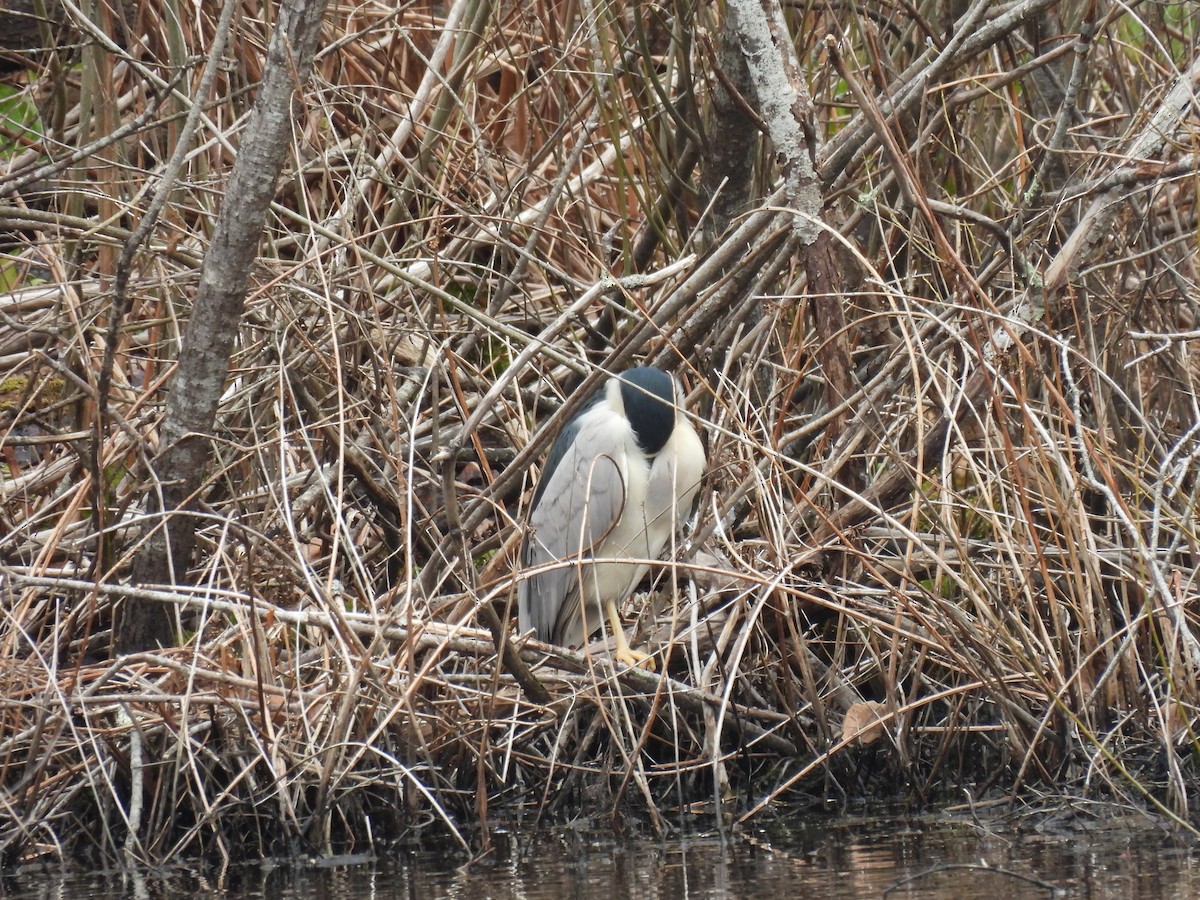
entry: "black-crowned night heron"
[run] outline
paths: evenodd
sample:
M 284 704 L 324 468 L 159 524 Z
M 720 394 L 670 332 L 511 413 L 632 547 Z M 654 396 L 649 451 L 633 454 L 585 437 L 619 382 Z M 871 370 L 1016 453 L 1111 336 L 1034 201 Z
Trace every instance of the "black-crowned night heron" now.
M 550 450 L 535 494 L 521 553 L 521 563 L 527 571 L 518 589 L 520 631 L 535 630 L 539 639 L 565 646 L 579 646 L 602 625 L 601 615 L 606 615 L 616 643 L 615 659 L 633 666 L 650 658 L 630 649 L 616 607 L 632 593 L 677 527 L 690 512 L 706 463 L 700 439 L 682 410 L 683 394 L 677 381 L 661 370 L 642 366 L 610 379 L 562 429 Z

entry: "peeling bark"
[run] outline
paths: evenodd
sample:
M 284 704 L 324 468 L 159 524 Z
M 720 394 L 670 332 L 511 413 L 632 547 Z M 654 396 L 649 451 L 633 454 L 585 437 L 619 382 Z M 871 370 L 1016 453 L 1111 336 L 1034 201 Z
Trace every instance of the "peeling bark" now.
M 813 244 L 819 233 L 822 198 L 814 167 L 815 143 L 811 120 L 811 103 L 778 0 L 731 0 L 728 6 L 731 27 L 738 35 L 746 65 L 755 90 L 757 108 L 774 145 L 784 177 L 786 194 L 790 204 L 797 214 L 792 226 L 805 245 Z
M 728 6 L 731 29 L 737 33 L 759 113 L 775 147 L 785 182 L 785 195 L 794 213 L 792 228 L 801 245 L 800 253 L 808 279 L 809 311 L 820 339 L 815 352 L 824 375 L 828 407 L 837 408 L 852 392 L 853 377 L 845 313 L 842 304 L 843 289 L 829 232 L 823 217 L 824 202 L 814 161 L 817 157 L 815 131 L 812 125 L 812 105 L 778 0 L 731 0 Z M 826 433 L 831 444 L 845 427 L 847 412 L 835 417 Z M 857 488 L 860 479 L 852 473 L 842 473 Z

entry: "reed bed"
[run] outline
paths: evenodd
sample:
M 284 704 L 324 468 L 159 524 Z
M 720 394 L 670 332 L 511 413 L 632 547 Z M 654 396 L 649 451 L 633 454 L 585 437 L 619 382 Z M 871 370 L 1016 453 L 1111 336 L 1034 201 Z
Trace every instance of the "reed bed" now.
M 203 486 L 196 557 L 171 585 L 131 585 L 129 570 L 144 541 L 164 394 L 274 20 L 273 7 L 239 0 L 211 96 L 194 95 L 220 10 L 165 0 L 117 9 L 66 4 L 54 47 L 16 54 L 0 107 L 0 687 L 0 861 L 46 858 L 152 861 L 359 849 L 417 835 L 485 849 L 495 823 L 633 819 L 667 830 L 687 819 L 747 824 L 798 806 L 866 798 L 922 804 L 1041 798 L 1115 802 L 1194 831 L 1200 694 L 1196 503 L 1200 416 L 1196 354 L 1200 33 L 1189 2 L 789 3 L 786 12 L 811 104 L 813 162 L 833 268 L 813 269 L 769 146 L 736 84 L 716 5 L 449 2 L 331 4 L 313 78 L 296 107 L 294 149 L 270 215 Z M 624 612 L 659 671 L 615 670 L 603 648 L 559 649 L 515 633 L 515 550 L 540 458 L 577 394 L 638 359 L 682 373 L 711 464 L 691 526 Z M 102 435 L 96 433 L 97 388 L 120 250 L 146 209 L 194 102 L 202 113 L 158 228 L 134 260 Z M 111 624 L 120 603 L 166 604 L 184 637 L 177 647 L 114 655 Z M 499 632 L 528 668 L 498 653 Z

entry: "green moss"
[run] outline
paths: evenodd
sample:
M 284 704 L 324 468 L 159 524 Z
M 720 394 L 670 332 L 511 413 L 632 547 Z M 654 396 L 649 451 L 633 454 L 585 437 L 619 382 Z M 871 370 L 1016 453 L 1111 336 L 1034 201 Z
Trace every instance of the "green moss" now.
M 21 375 L 0 379 L 0 410 L 12 410 L 27 400 L 30 390 L 29 377 Z M 65 379 L 55 376 L 46 379 L 37 386 L 32 406 L 34 410 L 57 402 L 63 395 L 65 387 Z

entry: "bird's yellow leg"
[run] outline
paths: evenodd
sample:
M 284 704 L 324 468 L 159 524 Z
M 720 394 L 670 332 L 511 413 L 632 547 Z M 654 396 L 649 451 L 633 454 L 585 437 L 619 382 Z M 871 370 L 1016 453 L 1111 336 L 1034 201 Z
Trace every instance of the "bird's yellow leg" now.
M 604 604 L 616 643 L 614 658 L 619 662 L 632 667 L 637 666 L 653 671 L 656 669 L 655 661 L 651 655 L 640 651 L 633 650 L 629 645 L 624 633 L 615 601 L 609 601 Z

